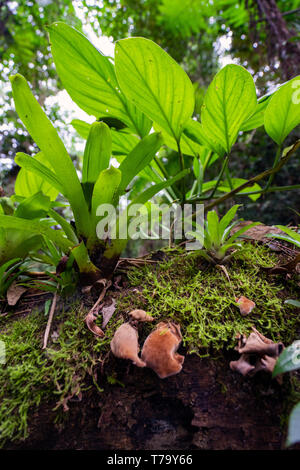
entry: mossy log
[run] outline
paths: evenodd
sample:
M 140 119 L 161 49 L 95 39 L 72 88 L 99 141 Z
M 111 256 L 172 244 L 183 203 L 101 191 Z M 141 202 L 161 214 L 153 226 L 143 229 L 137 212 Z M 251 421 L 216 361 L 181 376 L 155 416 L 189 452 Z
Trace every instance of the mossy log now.
M 70 402 L 61 432 L 54 422 L 57 412 L 53 412 L 53 404 L 44 405 L 32 416 L 30 424 L 30 437 L 22 443 L 7 443 L 6 449 L 46 449 L 133 450 L 148 449 L 152 450 L 229 449 L 281 449 L 284 445 L 286 435 L 280 420 L 285 412 L 284 399 L 286 389 L 262 374 L 254 379 L 246 379 L 230 370 L 226 359 L 213 360 L 192 355 L 186 359 L 183 370 L 179 375 L 161 380 L 150 370 L 136 368 L 125 360 L 118 368 L 118 379 L 123 385 L 106 385 L 101 395 L 94 390 L 84 394 L 82 400 Z

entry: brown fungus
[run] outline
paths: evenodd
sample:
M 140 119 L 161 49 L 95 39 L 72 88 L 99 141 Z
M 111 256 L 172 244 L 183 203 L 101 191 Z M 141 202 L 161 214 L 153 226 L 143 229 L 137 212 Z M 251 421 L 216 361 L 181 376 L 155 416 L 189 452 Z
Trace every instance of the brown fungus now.
M 139 351 L 138 338 L 138 333 L 136 329 L 128 323 L 123 323 L 116 331 L 112 340 L 110 344 L 112 353 L 119 358 L 132 360 L 133 363 L 139 367 L 145 367 L 146 364 L 140 359 L 138 355 Z
M 142 322 L 151 322 L 155 319 L 149 315 L 143 310 L 139 309 L 134 309 L 136 310 L 133 310 L 129 313 L 129 317 L 133 320 L 139 321 Z
M 238 344 L 235 349 L 241 354 L 239 360 L 230 362 L 230 368 L 239 372 L 243 375 L 253 375 L 262 370 L 272 374 L 277 359 L 284 348 L 283 342 L 275 343 L 264 336 L 253 327 L 252 328 L 252 332 L 248 338 L 244 335 L 238 335 Z
M 239 297 L 241 298 L 237 298 L 235 299 L 239 307 L 241 315 L 245 316 L 251 313 L 251 312 L 254 308 L 256 305 L 254 302 L 244 296 Z
M 178 354 L 177 350 L 182 340 L 182 337 L 179 325 L 172 322 L 160 322 L 156 327 L 154 331 L 152 331 L 145 341 L 141 356 L 143 360 L 149 368 L 153 369 L 160 378 L 165 378 L 176 374 L 181 371 L 184 360 L 184 356 Z

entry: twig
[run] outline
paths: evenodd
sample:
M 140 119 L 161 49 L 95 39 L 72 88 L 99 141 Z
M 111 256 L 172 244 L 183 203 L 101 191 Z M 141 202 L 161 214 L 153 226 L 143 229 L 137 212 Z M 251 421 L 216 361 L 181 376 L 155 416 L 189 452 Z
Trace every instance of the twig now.
M 107 283 L 107 285 L 103 287 L 103 289 L 98 299 L 92 308 L 90 309 L 89 314 L 93 313 L 97 308 L 100 303 L 101 303 L 105 296 L 107 291 L 112 284 L 113 283 L 109 280 Z
M 55 292 L 52 303 L 46 328 L 44 336 L 43 346 L 42 349 L 46 349 L 49 335 L 53 318 L 57 302 L 57 292 Z

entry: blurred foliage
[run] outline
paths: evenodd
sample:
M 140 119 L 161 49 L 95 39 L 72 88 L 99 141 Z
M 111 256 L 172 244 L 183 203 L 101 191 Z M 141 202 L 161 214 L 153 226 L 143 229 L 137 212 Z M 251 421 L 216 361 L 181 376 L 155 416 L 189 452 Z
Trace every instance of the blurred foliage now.
M 31 154 L 36 148 L 18 118 L 11 104 L 11 90 L 8 81 L 8 76 L 19 72 L 26 77 L 31 85 L 41 105 L 44 105 L 47 97 L 56 94 L 58 89 L 61 88 L 52 58 L 46 29 L 49 24 L 58 19 L 81 29 L 81 22 L 76 16 L 74 7 L 71 0 L 33 0 L 29 1 L 25 0 L 12 1 L 0 0 L 0 105 L 3 112 L 0 115 L 0 185 L 3 178 L 7 176 L 7 170 L 11 167 L 10 160 L 19 150 Z M 52 120 L 56 120 L 59 114 L 59 107 L 56 102 L 48 111 Z M 1 179 L 1 171 L 3 165 L 4 173 Z M 16 170 L 12 168 L 13 175 Z

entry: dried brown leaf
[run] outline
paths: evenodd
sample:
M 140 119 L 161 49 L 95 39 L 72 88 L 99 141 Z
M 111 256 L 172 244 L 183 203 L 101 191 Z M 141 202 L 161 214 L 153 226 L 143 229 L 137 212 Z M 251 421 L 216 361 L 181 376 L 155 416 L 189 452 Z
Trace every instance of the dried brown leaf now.
M 24 287 L 16 284 L 18 283 L 15 280 L 10 286 L 8 290 L 7 291 L 7 299 L 8 305 L 13 306 L 15 306 L 19 300 L 22 295 L 27 291 L 27 288 Z

